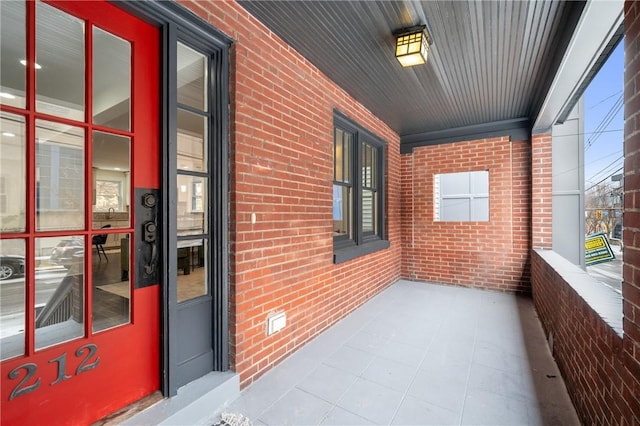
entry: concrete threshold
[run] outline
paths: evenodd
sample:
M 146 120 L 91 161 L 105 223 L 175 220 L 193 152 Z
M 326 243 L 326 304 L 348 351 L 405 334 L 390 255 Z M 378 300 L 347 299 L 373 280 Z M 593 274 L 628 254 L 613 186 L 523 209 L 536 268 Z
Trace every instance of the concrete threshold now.
M 216 421 L 217 417 L 229 402 L 237 398 L 240 394 L 239 374 L 232 372 L 212 372 L 180 388 L 176 396 L 164 399 L 118 424 L 125 426 L 154 425 L 213 425 Z

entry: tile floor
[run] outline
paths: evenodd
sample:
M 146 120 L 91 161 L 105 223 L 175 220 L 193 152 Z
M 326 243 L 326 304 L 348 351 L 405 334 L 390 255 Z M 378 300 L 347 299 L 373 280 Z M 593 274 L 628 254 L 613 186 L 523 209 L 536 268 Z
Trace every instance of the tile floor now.
M 240 397 L 222 411 L 248 417 L 256 425 L 370 425 L 486 424 L 578 425 L 579 421 L 567 394 L 564 384 L 550 353 L 541 327 L 529 298 L 500 293 L 400 280 L 299 350 L 242 392 Z

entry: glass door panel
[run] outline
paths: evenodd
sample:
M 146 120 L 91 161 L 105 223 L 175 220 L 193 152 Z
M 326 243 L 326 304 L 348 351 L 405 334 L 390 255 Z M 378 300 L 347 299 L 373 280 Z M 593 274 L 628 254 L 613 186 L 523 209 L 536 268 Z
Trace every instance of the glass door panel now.
M 178 42 L 177 51 L 177 98 L 178 102 L 177 115 L 177 188 L 176 225 L 178 240 L 177 256 L 178 270 L 176 279 L 177 303 L 209 294 L 208 288 L 207 259 L 208 235 L 208 185 L 209 181 L 207 156 L 208 124 L 208 100 L 207 95 L 208 57 Z
M 208 102 L 207 101 L 207 70 L 208 62 L 206 57 L 200 53 L 184 45 L 179 43 L 177 54 L 177 99 L 178 103 L 202 111 L 207 111 Z
M 200 176 L 178 175 L 177 180 L 178 184 L 177 209 L 177 230 L 179 236 L 192 235 L 198 235 L 206 233 L 207 201 L 207 192 L 206 179 Z
M 21 239 L 0 240 L 0 359 L 2 360 L 24 354 L 24 335 L 26 327 L 26 317 L 25 313 L 26 297 L 25 274 L 25 241 Z
M 84 166 L 85 150 L 84 130 L 81 128 L 44 120 L 36 120 L 36 217 L 38 230 L 74 230 L 84 229 L 85 211 L 84 194 L 85 170 Z
M 36 5 L 36 107 L 39 112 L 76 120 L 84 121 L 85 105 L 85 25 L 83 21 L 49 5 L 38 1 Z M 23 65 L 28 65 L 25 58 Z
M 178 135 L 177 141 L 178 159 L 178 169 L 187 171 L 206 172 L 206 164 L 205 160 L 206 156 L 205 142 L 207 135 L 206 117 L 194 113 L 179 109 L 177 113 Z
M 0 50 L 2 54 L 2 61 L 0 61 L 0 103 L 24 109 L 26 97 L 26 77 L 25 66 L 20 62 L 26 59 L 26 3 L 18 1 L 0 1 Z
M 207 261 L 205 240 L 182 240 L 178 242 L 177 257 L 178 266 L 177 287 L 177 301 L 180 302 L 208 294 L 207 277 Z
M 2 112 L 0 124 L 1 128 L 0 139 L 0 232 L 21 232 L 25 230 L 26 224 L 26 138 L 24 117 L 18 115 Z
M 99 255 L 93 255 L 92 276 L 93 295 L 92 300 L 92 317 L 93 331 L 95 332 L 115 327 L 130 322 L 131 296 L 131 283 L 129 278 L 130 264 L 130 234 L 113 234 L 119 236 L 119 246 L 109 249 L 107 254 L 103 252 L 104 258 Z M 102 235 L 95 235 L 92 242 L 95 248 L 104 241 Z
M 36 253 L 33 262 L 36 271 L 35 288 L 35 343 L 36 349 L 40 349 L 76 338 L 84 336 L 84 276 L 85 238 L 76 234 L 64 237 L 57 237 L 37 238 L 35 242 Z
M 131 93 L 131 48 L 130 43 L 94 26 L 93 31 L 93 120 L 94 124 L 130 131 Z
M 104 132 L 93 131 L 92 154 L 93 188 L 93 212 L 92 217 L 93 229 L 110 228 L 130 228 L 130 199 L 131 141 L 129 137 L 116 135 Z M 119 246 L 121 238 L 120 234 L 110 234 L 107 246 Z

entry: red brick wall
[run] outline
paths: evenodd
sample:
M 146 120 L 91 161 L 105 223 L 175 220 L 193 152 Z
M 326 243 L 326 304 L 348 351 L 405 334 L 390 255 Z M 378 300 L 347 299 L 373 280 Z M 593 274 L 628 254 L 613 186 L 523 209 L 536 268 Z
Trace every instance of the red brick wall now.
M 623 339 L 609 326 L 602 319 L 549 264 L 535 252 L 532 255 L 532 280 L 534 304 L 547 335 L 553 334 L 553 353 L 575 407 L 584 424 L 599 425 L 640 425 L 640 376 L 633 366 L 634 361 L 630 356 L 626 349 L 633 338 L 626 335 Z M 569 264 L 569 262 L 559 257 L 560 261 Z
M 624 140 L 625 163 L 624 168 L 625 202 L 623 240 L 624 244 L 622 293 L 623 299 L 623 338 L 619 337 L 581 297 L 535 252 L 532 257 L 532 279 L 534 302 L 540 318 L 546 331 L 554 334 L 554 353 L 577 411 L 585 424 L 622 425 L 640 425 L 640 83 L 640 2 L 625 2 L 625 28 L 624 115 L 625 119 Z M 534 247 L 536 242 L 535 218 L 536 214 L 534 200 Z M 534 189 L 535 185 L 536 152 L 534 147 Z
M 635 397 L 634 404 L 636 416 L 636 422 L 640 425 L 640 163 L 640 14 L 640 4 L 636 2 L 625 2 L 625 37 L 624 106 L 625 128 L 624 152 L 625 156 L 624 173 L 624 198 L 625 202 L 623 224 L 624 258 L 622 291 L 623 297 L 623 323 L 625 339 L 623 343 L 624 363 L 635 379 L 634 384 Z
M 532 220 L 532 244 L 533 248 L 537 248 L 552 249 L 552 243 L 552 139 L 550 134 L 538 134 L 532 136 Z
M 402 275 L 406 278 L 505 291 L 530 292 L 528 257 L 530 246 L 530 172 L 531 168 L 530 155 L 531 147 L 528 142 L 510 142 L 508 137 L 496 138 L 415 148 L 412 154 L 401 155 L 402 179 Z M 434 222 L 434 175 L 439 174 L 481 170 L 489 170 L 490 204 L 490 220 L 486 222 Z
M 180 2 L 235 40 L 231 60 L 231 231 L 230 236 L 232 369 L 239 372 L 243 388 L 314 336 L 400 277 L 400 210 L 399 136 L 322 74 L 313 66 L 234 2 L 198 1 Z M 332 252 L 333 111 L 334 107 L 388 143 L 387 182 L 387 228 L 392 248 L 338 265 L 333 265 Z M 287 312 L 287 326 L 272 336 L 265 335 L 267 315 L 280 311 Z M 256 216 L 256 224 L 251 223 L 251 214 Z

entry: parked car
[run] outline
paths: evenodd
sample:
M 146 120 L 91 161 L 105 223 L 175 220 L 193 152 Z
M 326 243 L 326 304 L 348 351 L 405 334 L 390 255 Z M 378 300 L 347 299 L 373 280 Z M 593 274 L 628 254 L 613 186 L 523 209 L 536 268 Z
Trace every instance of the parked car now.
M 19 276 L 24 275 L 25 261 L 23 256 L 13 255 L 0 255 L 0 280 L 5 280 Z
M 52 250 L 50 258 L 51 262 L 68 268 L 72 265 L 73 256 L 77 254 L 80 255 L 84 253 L 84 240 L 80 238 L 68 238 L 60 241 Z

